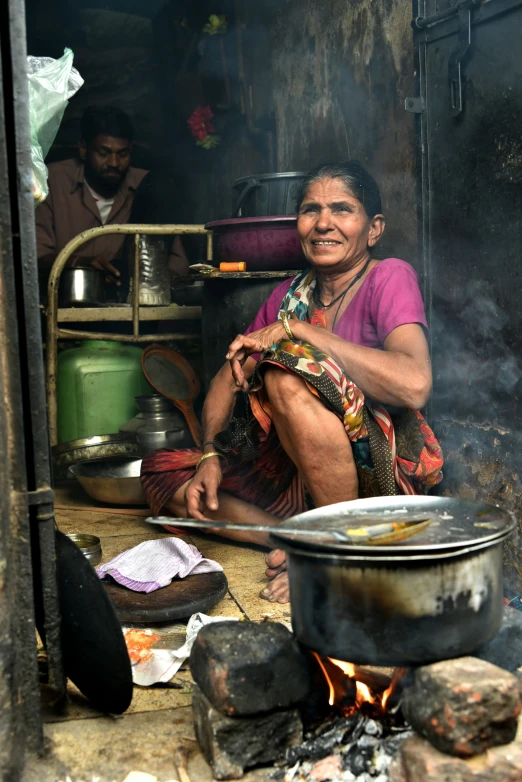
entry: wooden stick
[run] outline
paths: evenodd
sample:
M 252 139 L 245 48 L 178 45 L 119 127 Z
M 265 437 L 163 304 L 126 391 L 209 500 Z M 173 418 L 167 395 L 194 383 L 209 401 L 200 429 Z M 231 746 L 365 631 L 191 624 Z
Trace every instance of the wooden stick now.
M 177 775 L 178 775 L 179 782 L 192 782 L 192 781 L 186 769 L 181 766 L 175 766 L 175 767 Z

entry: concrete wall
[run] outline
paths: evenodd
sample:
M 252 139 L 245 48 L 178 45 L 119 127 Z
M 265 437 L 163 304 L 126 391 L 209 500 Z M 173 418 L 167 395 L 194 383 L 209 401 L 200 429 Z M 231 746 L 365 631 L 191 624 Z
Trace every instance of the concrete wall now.
M 273 24 L 272 81 L 276 121 L 277 170 L 306 170 L 318 163 L 352 157 L 363 162 L 379 182 L 388 223 L 382 246 L 383 257 L 397 255 L 415 264 L 417 252 L 417 232 L 415 182 L 415 125 L 413 116 L 404 111 L 404 98 L 413 94 L 413 46 L 411 26 L 411 3 L 407 0 L 284 0 L 278 3 L 278 10 Z

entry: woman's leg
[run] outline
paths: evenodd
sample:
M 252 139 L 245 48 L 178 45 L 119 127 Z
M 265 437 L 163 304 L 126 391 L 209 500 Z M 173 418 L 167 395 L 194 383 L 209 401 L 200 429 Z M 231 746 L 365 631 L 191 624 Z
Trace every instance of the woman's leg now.
M 264 377 L 266 391 L 271 405 L 272 417 L 281 444 L 300 472 L 316 507 L 358 498 L 358 480 L 352 449 L 343 424 L 333 412 L 327 409 L 321 400 L 310 392 L 300 377 L 274 366 L 266 369 Z M 261 596 L 271 601 L 284 603 L 289 601 L 288 575 L 285 571 L 286 556 L 283 551 L 275 549 L 266 556 L 267 569 L 266 574 L 271 580 L 270 584 L 261 592 Z
M 328 409 L 319 398 L 310 392 L 300 377 L 277 367 L 270 366 L 264 373 L 265 386 L 272 412 L 272 419 L 282 446 L 299 471 L 317 507 L 358 498 L 358 478 L 351 445 L 343 424 L 335 413 Z
M 206 515 L 216 520 L 223 520 L 246 524 L 273 526 L 280 524 L 281 520 L 275 516 L 260 509 L 249 503 L 223 491 L 218 491 L 219 507 L 217 511 L 206 510 Z M 268 533 L 241 531 L 234 531 L 215 529 L 214 533 L 236 541 L 252 543 L 269 547 L 269 537 Z M 186 518 L 185 493 L 187 482 L 179 488 L 171 499 L 166 503 L 166 507 L 176 516 Z M 197 528 L 198 522 L 194 519 L 194 527 Z

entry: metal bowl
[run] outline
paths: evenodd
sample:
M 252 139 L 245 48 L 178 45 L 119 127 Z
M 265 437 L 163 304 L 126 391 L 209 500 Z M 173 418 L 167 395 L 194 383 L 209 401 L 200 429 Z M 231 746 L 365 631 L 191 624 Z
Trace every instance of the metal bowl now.
M 186 428 L 182 429 L 172 429 L 165 431 L 148 431 L 144 430 L 136 432 L 136 438 L 141 450 L 142 455 L 144 456 L 158 449 L 167 449 L 174 450 L 194 447 L 195 444 L 189 429 Z
M 67 479 L 70 466 L 86 460 L 116 457 L 138 458 L 142 455 L 134 433 L 115 433 L 113 434 L 99 435 L 75 440 L 53 446 L 52 451 L 55 474 L 55 479 Z
M 84 555 L 89 561 L 94 568 L 101 562 L 102 556 L 101 540 L 96 536 L 88 534 L 70 534 L 66 536 L 75 543 L 80 549 Z
M 145 495 L 140 481 L 141 459 L 123 458 L 108 458 L 91 460 L 77 463 L 70 468 L 70 472 L 75 476 L 89 496 L 103 503 L 114 505 L 147 505 Z

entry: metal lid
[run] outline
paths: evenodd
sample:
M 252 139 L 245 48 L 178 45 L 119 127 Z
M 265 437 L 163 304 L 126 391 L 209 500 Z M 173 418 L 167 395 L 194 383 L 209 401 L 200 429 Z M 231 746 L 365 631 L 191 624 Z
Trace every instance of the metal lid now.
M 136 440 L 134 434 L 124 433 L 110 433 L 112 434 L 96 435 L 78 439 L 58 444 L 52 447 L 53 456 L 57 456 L 72 451 L 82 448 L 96 447 L 104 445 L 126 443 L 135 444 Z
M 291 543 L 294 549 L 310 549 L 370 555 L 395 554 L 441 553 L 445 551 L 455 551 L 471 546 L 479 545 L 506 537 L 517 526 L 513 513 L 488 503 L 457 498 L 421 496 L 396 496 L 363 499 L 339 503 L 309 511 L 289 519 L 270 535 L 278 543 Z M 353 528 L 407 520 L 413 517 L 431 519 L 429 526 L 410 538 L 387 545 L 353 545 L 329 540 L 323 544 L 317 537 L 306 539 L 284 532 L 284 524 L 296 528 L 307 528 L 331 530 Z

